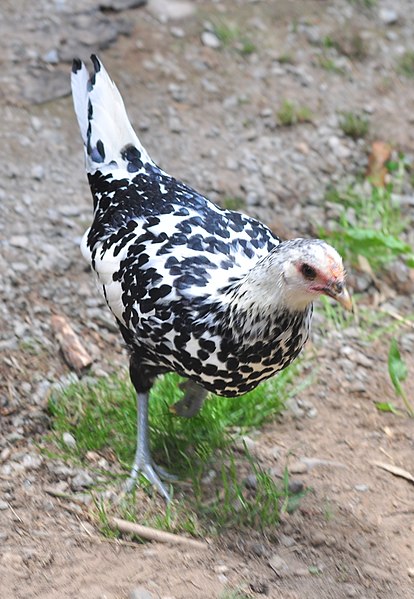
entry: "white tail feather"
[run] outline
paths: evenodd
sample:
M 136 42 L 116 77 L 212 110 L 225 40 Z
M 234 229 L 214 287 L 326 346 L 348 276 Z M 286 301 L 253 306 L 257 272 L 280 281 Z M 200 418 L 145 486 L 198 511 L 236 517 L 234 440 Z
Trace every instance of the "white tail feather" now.
M 110 163 L 116 162 L 119 167 L 123 168 L 127 167 L 127 162 L 121 155 L 121 151 L 128 145 L 134 146 L 141 154 L 141 161 L 153 163 L 148 154 L 141 144 L 129 121 L 121 95 L 102 64 L 96 56 L 91 56 L 95 70 L 90 78 L 86 66 L 78 60 L 74 60 L 71 79 L 74 106 L 85 148 L 87 170 L 92 173 Z

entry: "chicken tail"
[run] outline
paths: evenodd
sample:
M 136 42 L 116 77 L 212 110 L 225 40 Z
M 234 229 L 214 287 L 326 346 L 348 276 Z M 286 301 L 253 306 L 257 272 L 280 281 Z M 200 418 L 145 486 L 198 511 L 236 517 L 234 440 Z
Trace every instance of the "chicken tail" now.
M 104 165 L 110 165 L 112 169 L 117 168 L 123 168 L 132 173 L 138 171 L 140 166 L 146 163 L 153 164 L 148 154 L 141 144 L 129 121 L 121 95 L 102 64 L 95 54 L 90 57 L 95 71 L 90 76 L 84 63 L 77 58 L 73 60 L 71 81 L 74 106 L 85 148 L 87 172 L 93 173 L 97 170 L 103 170 Z

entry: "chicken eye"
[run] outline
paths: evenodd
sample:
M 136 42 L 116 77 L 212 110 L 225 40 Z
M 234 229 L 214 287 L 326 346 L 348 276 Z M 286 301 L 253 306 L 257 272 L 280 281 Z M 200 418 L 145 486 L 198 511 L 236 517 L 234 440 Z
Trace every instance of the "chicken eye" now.
M 316 278 L 317 274 L 316 270 L 313 267 L 306 263 L 302 263 L 300 270 L 303 276 L 307 279 L 312 281 Z

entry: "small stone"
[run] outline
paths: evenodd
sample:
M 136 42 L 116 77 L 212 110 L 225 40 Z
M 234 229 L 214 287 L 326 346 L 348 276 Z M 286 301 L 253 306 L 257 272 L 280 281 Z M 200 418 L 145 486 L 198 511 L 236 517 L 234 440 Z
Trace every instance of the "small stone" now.
M 257 486 L 257 478 L 255 474 L 249 474 L 244 480 L 245 487 L 248 489 L 252 490 L 256 490 Z
M 259 557 L 265 556 L 268 552 L 268 551 L 265 546 L 261 543 L 253 543 L 250 547 L 250 552 Z
M 307 472 L 308 468 L 307 464 L 301 461 L 298 461 L 293 463 L 288 467 L 289 473 L 294 474 L 302 474 Z
M 398 22 L 398 16 L 397 12 L 393 9 L 384 7 L 379 10 L 379 17 L 382 22 L 386 25 L 392 25 Z
M 298 479 L 294 479 L 288 482 L 288 491 L 292 494 L 297 494 L 302 492 L 304 488 L 304 483 Z
M 58 64 L 59 60 L 59 56 L 58 51 L 56 48 L 50 50 L 42 56 L 42 60 L 47 63 L 52 64 Z
M 154 599 L 154 596 L 147 590 L 143 587 L 136 587 L 136 588 L 132 590 L 129 594 L 129 599 Z
M 43 461 L 41 456 L 34 454 L 26 454 L 23 458 L 22 463 L 23 467 L 27 470 L 35 470 L 39 469 Z
M 217 36 L 212 32 L 208 31 L 204 31 L 201 36 L 201 40 L 203 45 L 210 48 L 217 49 L 221 46 L 221 43 Z
M 214 571 L 219 574 L 225 574 L 229 571 L 229 567 L 227 565 L 223 564 L 217 564 L 219 565 L 214 566 Z
M 409 577 L 414 578 L 414 567 L 409 567 L 411 568 L 408 568 L 407 572 Z
M 183 128 L 181 122 L 179 118 L 175 116 L 170 116 L 169 119 L 169 128 L 172 133 L 176 133 L 178 134 L 182 132 Z
M 269 591 L 269 586 L 266 582 L 262 581 L 255 581 L 250 583 L 250 587 L 251 589 L 254 593 L 268 595 Z
M 180 20 L 191 16 L 195 11 L 194 3 L 182 0 L 149 0 L 148 5 L 148 9 L 156 18 L 162 22 L 165 22 L 169 20 Z
M 62 436 L 62 440 L 65 445 L 69 448 L 71 449 L 75 449 L 76 447 L 76 441 L 72 434 L 68 432 L 64 432 Z
M 153 599 L 153 595 L 143 587 L 136 587 L 136 588 L 132 590 L 129 594 L 128 599 Z
M 356 597 L 358 594 L 358 589 L 353 585 L 349 583 L 345 583 L 343 586 L 343 589 L 346 597 Z
M 40 165 L 34 165 L 31 170 L 31 177 L 36 180 L 40 181 L 44 178 L 45 172 L 45 170 L 43 166 L 39 164 Z
M 174 37 L 179 38 L 183 38 L 185 35 L 185 33 L 183 29 L 178 27 L 171 27 L 170 30 L 171 35 Z
M 354 486 L 354 489 L 359 492 L 366 492 L 369 490 L 369 486 L 366 484 L 358 484 Z
M 293 537 L 283 534 L 282 533 L 279 537 L 279 543 L 285 547 L 289 548 L 295 545 L 296 543 L 295 539 Z
M 27 248 L 29 244 L 29 240 L 28 236 L 24 235 L 14 235 L 9 238 L 9 242 L 11 246 L 23 249 Z
M 326 543 L 326 538 L 325 534 L 321 531 L 316 531 L 314 532 L 313 532 L 310 538 L 310 544 L 315 547 L 321 546 L 322 545 Z
M 72 479 L 71 486 L 74 491 L 80 491 L 93 485 L 94 483 L 93 479 L 86 471 L 81 471 Z
M 289 573 L 289 567 L 285 560 L 275 553 L 270 559 L 268 563 L 269 565 L 272 569 L 279 577 L 283 577 L 288 575 Z
M 0 511 L 7 510 L 9 508 L 9 504 L 6 501 L 0 500 Z

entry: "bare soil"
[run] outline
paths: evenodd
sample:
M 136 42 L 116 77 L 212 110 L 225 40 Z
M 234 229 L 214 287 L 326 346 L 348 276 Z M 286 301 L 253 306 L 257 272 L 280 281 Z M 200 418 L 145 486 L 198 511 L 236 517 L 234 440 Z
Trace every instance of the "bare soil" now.
M 306 349 L 315 380 L 301 395 L 317 409 L 316 417 L 296 418 L 288 411 L 281 420 L 263 427 L 253 449 L 264 468 L 291 466 L 291 474 L 311 489 L 293 514 L 284 515 L 276 533 L 235 531 L 210 539 L 207 551 L 107 539 L 87 519 L 83 507 L 49 496 L 44 489 L 58 480 L 53 459 L 40 451 L 48 425 L 47 402 L 50 385 L 69 374 L 50 325 L 51 313 L 65 313 L 94 359 L 93 375 L 115 371 L 126 360 L 118 334 L 96 314 L 106 314 L 91 275 L 80 256 L 77 243 L 90 218 L 91 203 L 82 165 L 81 143 L 66 86 L 70 68 L 60 57 L 55 64 L 41 59 L 53 48 L 85 55 L 96 48 L 86 43 L 102 15 L 106 24 L 123 19 L 100 56 L 121 89 L 132 121 L 149 150 L 164 169 L 180 177 L 215 199 L 249 196 L 246 210 L 264 219 L 283 235 L 315 233 L 315 215 L 325 216 L 316 199 L 329 182 L 362 170 L 368 146 L 342 138 L 335 120 L 338 111 L 367 108 L 376 135 L 407 152 L 412 144 L 412 82 L 396 77 L 394 64 L 413 27 L 413 17 L 409 0 L 395 3 L 399 21 L 387 26 L 378 16 L 382 3 L 371 13 L 345 0 L 336 2 L 194 2 L 195 14 L 169 22 L 148 7 L 90 16 L 92 4 L 13 1 L 2 3 L 0 30 L 3 48 L 0 101 L 3 117 L 0 123 L 4 158 L 1 162 L 0 288 L 0 596 L 5 599 L 49 598 L 122 599 L 144 587 L 155 599 L 218 599 L 237 589 L 251 596 L 291 599 L 341 599 L 347 597 L 393 599 L 414 597 L 414 486 L 376 465 L 378 461 L 414 471 L 413 420 L 377 411 L 373 401 L 396 401 L 387 374 L 388 337 L 369 344 L 357 325 L 325 335 L 327 323 L 316 321 L 314 343 Z M 309 41 L 308 27 L 316 27 L 320 38 L 359 30 L 369 49 L 365 59 L 345 62 L 346 75 L 331 74 L 317 66 L 318 46 Z M 247 57 L 232 45 L 217 50 L 203 45 L 199 39 L 206 22 L 219 18 L 233 22 L 250 36 L 257 49 Z M 275 113 L 284 97 L 311 106 L 315 123 L 289 128 L 276 127 Z M 411 278 L 403 289 L 395 289 L 387 298 L 403 316 L 413 311 Z M 326 140 L 335 134 L 347 152 L 336 157 Z M 286 69 L 276 58 L 285 52 L 295 57 L 294 65 Z M 405 353 L 412 381 L 414 373 L 414 353 Z M 286 567 L 272 569 L 269 564 L 278 555 Z M 372 306 L 374 295 L 368 291 L 361 301 Z M 75 30 L 79 36 L 77 46 L 67 35 Z

